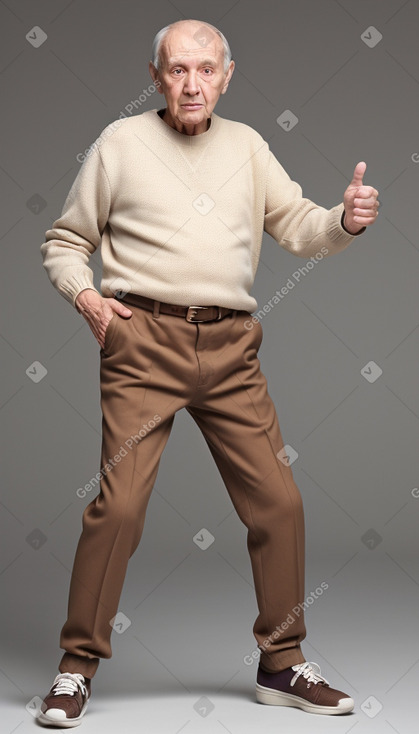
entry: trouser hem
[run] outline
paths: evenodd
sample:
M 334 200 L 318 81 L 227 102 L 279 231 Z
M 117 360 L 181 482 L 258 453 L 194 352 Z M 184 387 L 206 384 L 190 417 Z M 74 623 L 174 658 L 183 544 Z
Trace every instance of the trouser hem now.
M 261 654 L 259 661 L 260 667 L 267 672 L 275 673 L 297 664 L 306 662 L 301 650 L 298 646 L 297 648 L 280 651 L 269 654 Z
M 88 678 L 93 678 L 99 665 L 99 658 L 89 658 L 86 656 L 80 656 L 69 653 L 65 653 L 62 658 L 59 664 L 59 671 L 62 673 L 66 672 L 75 673 L 77 672 Z

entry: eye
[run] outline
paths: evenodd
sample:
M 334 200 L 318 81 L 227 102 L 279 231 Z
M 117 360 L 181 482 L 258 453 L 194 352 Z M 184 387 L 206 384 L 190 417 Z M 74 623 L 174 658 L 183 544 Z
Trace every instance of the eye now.
M 202 71 L 212 73 L 212 69 L 208 67 L 206 68 Z M 208 75 L 207 73 L 206 75 Z

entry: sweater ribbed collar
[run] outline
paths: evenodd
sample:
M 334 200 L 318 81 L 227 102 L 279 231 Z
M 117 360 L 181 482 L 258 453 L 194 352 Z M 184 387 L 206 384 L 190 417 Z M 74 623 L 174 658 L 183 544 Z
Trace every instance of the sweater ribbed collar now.
M 171 141 L 179 145 L 190 147 L 199 148 L 208 144 L 214 136 L 219 124 L 219 116 L 213 112 L 210 117 L 211 123 L 207 130 L 197 135 L 188 135 L 180 132 L 166 123 L 158 113 L 163 114 L 165 107 L 159 110 L 156 108 L 143 113 L 149 123 L 161 134 Z

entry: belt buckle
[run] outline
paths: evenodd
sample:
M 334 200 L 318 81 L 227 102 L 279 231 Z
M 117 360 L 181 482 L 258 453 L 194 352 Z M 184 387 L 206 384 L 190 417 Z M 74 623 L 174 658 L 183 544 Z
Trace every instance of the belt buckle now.
M 198 319 L 192 317 L 196 316 L 199 310 L 208 310 L 212 306 L 190 306 L 185 317 L 188 322 L 193 323 L 197 323 L 205 322 L 205 319 Z M 220 310 L 218 306 L 218 316 L 216 320 L 220 320 L 221 316 Z M 215 320 L 214 318 L 210 320 Z

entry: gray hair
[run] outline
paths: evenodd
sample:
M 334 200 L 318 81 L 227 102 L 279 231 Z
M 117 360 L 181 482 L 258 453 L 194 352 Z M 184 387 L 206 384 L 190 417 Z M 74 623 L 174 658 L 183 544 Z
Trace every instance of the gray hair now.
M 159 70 L 160 60 L 160 53 L 161 45 L 168 32 L 175 24 L 175 22 L 164 27 L 158 31 L 154 38 L 152 46 L 152 62 L 155 68 Z M 232 56 L 229 44 L 225 36 L 220 30 L 208 23 L 202 23 L 202 25 L 207 26 L 213 29 L 215 33 L 219 36 L 223 44 L 224 54 L 224 73 L 227 72 Z

